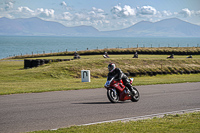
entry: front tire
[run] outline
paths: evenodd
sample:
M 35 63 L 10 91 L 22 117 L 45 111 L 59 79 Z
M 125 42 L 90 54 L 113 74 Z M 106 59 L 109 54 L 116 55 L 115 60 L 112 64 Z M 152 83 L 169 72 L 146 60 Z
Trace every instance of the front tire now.
M 138 90 L 134 87 L 132 88 L 137 91 L 136 95 L 132 96 L 130 97 L 132 97 L 131 101 L 134 102 L 138 102 L 140 98 L 140 95 Z
M 115 103 L 119 101 L 119 97 L 117 91 L 112 89 L 113 90 L 109 89 L 107 91 L 107 96 L 110 101 L 110 102 Z

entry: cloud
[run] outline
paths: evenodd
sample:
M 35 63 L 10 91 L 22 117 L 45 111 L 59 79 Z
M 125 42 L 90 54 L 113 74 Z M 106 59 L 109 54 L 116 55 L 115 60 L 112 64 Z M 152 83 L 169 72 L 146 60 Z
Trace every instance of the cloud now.
M 92 9 L 93 10 L 87 13 L 89 16 L 91 21 L 92 20 L 104 20 L 106 17 L 105 13 L 104 15 L 104 10 L 95 8 L 94 6 Z
M 196 16 L 200 16 L 200 10 L 198 11 L 196 11 L 195 14 Z
M 73 9 L 69 6 L 67 4 L 65 1 L 62 1 L 60 4 L 63 8 L 68 10 L 72 10 Z
M 135 14 L 135 9 L 132 9 L 130 6 L 126 5 L 125 5 L 123 9 L 123 14 L 126 16 L 134 16 Z
M 90 17 L 85 13 L 75 13 L 74 15 L 74 19 L 72 20 L 79 21 L 89 21 L 90 19 Z
M 33 13 L 34 11 L 27 7 L 18 7 L 18 11 L 22 13 Z
M 161 12 L 162 16 L 172 16 L 173 14 L 169 11 L 164 10 L 164 11 Z
M 73 14 L 69 12 L 63 12 L 61 16 L 62 17 L 57 18 L 60 19 L 68 21 L 73 21 L 71 20 L 76 21 L 92 21 L 103 20 L 107 17 L 106 16 L 104 12 L 104 10 L 93 7 L 91 11 L 85 12 L 77 12 Z
M 103 27 L 104 25 L 108 25 L 110 22 L 108 18 L 107 19 L 107 14 L 105 13 L 103 9 L 98 8 L 94 7 L 92 7 L 92 9 L 88 11 L 85 10 L 81 12 L 64 12 L 60 15 L 58 15 L 56 19 L 62 23 L 63 24 L 67 26 L 75 26 L 84 25 L 88 25 L 96 27 Z
M 128 5 L 126 5 L 123 7 L 119 6 L 121 5 L 119 3 L 118 5 L 111 8 L 111 13 L 112 13 L 114 18 L 119 18 L 123 17 L 124 18 L 136 16 L 143 17 L 147 17 L 151 16 L 151 17 L 157 14 L 158 12 L 154 7 L 150 6 L 144 6 L 140 7 L 132 8 Z M 163 15 L 166 14 L 167 16 L 167 12 L 166 10 L 163 14 Z M 169 11 L 168 14 L 169 16 Z
M 64 2 L 66 1 L 64 1 L 60 3 L 60 5 L 66 7 L 68 5 Z
M 105 10 L 94 8 L 96 7 L 92 7 L 92 10 L 99 13 L 103 13 L 104 11 Z
M 4 14 L 9 14 L 10 15 L 9 18 L 24 18 L 33 17 L 35 15 L 34 12 L 34 11 L 27 7 L 21 7 L 23 6 L 19 7 L 15 10 L 12 10 Z
M 111 12 L 114 16 L 114 18 L 126 17 L 135 16 L 136 14 L 135 9 L 130 7 L 129 5 L 126 5 L 122 8 L 120 5 L 119 3 L 119 5 L 112 7 Z
M 62 15 L 61 19 L 65 20 L 70 21 L 73 19 L 73 15 L 69 12 L 63 12 Z
M 157 11 L 154 7 L 150 6 L 141 6 L 143 7 L 139 7 L 135 8 L 137 9 L 137 15 L 142 16 L 154 15 L 158 12 Z
M 15 5 L 11 2 L 6 2 L 5 7 L 6 12 L 7 11 L 13 9 L 13 5 Z
M 36 16 L 38 16 L 44 18 L 53 18 L 54 16 L 54 12 L 56 12 L 52 9 L 48 9 L 38 8 L 37 9 L 35 12 Z
M 13 16 L 20 17 L 33 17 L 48 18 L 54 18 L 54 12 L 56 12 L 52 9 L 48 9 L 38 8 L 35 10 L 30 9 L 29 7 L 18 7 L 17 11 L 14 11 L 12 12 Z
M 178 13 L 179 15 L 183 15 L 183 17 L 190 17 L 193 13 L 193 11 L 191 11 L 187 8 L 183 8 L 185 9 L 181 9 L 183 10 Z
M 121 10 L 122 12 L 122 7 L 118 5 L 113 7 L 112 6 L 111 13 L 118 15 L 116 14 L 120 14 Z
M 189 17 L 193 17 L 198 16 L 196 17 L 200 16 L 200 10 L 198 11 L 190 10 L 187 8 L 182 9 L 180 12 L 178 12 L 173 13 L 179 17 L 180 17 L 180 16 L 185 18 Z

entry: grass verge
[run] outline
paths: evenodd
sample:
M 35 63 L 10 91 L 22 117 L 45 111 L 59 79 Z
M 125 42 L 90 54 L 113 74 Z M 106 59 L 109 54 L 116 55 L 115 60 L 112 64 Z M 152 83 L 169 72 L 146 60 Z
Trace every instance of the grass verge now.
M 121 68 L 125 72 L 130 71 L 128 72 L 141 71 L 147 71 L 160 68 L 162 62 L 162 68 L 174 68 L 173 70 L 181 68 L 200 68 L 200 55 L 194 56 L 194 59 L 186 59 L 185 56 L 175 56 L 175 59 L 171 60 L 163 59 L 167 56 L 163 55 L 140 55 L 138 59 L 132 59 L 130 55 L 112 55 L 110 59 L 106 59 L 102 58 L 102 55 L 95 55 L 93 56 L 84 56 L 79 60 L 75 60 L 71 61 L 61 62 L 46 64 L 42 66 L 36 68 L 28 69 L 23 69 L 24 64 L 23 60 L 21 61 L 0 61 L 0 95 L 3 95 L 21 93 L 44 92 L 50 91 L 73 90 L 81 89 L 102 88 L 106 80 L 107 72 L 107 66 L 109 62 L 113 62 L 117 64 L 117 67 Z M 165 84 L 175 83 L 192 82 L 200 82 L 200 74 L 172 74 L 174 75 L 168 74 L 167 75 L 147 76 L 136 76 L 133 85 Z M 91 82 L 87 83 L 81 82 L 80 74 L 83 69 L 91 71 Z M 72 56 L 61 56 L 57 57 L 53 57 L 54 59 L 59 58 L 72 58 Z M 51 57 L 45 57 L 48 58 L 53 58 Z
M 52 131 L 50 130 L 39 131 L 31 132 L 32 133 L 75 133 L 73 132 L 80 133 L 114 133 L 112 132 L 119 133 L 146 133 L 200 133 L 200 112 L 196 112 L 192 113 L 171 115 L 167 115 L 162 118 L 159 118 L 155 117 L 152 119 L 124 122 L 120 122 L 106 123 L 93 125 L 85 126 L 74 126 L 66 128 L 62 128 L 57 130 Z
M 54 79 L 37 79 L 17 80 L 8 80 L 0 81 L 0 95 L 16 94 L 21 93 L 36 93 L 40 92 L 57 91 L 70 90 L 89 89 L 98 88 L 102 88 L 106 81 L 106 78 L 93 78 L 92 77 L 91 82 L 81 82 L 81 79 L 78 78 L 74 79 L 56 79 L 52 78 Z M 182 75 L 163 75 L 151 76 L 153 77 L 148 76 L 136 77 L 134 82 L 133 83 L 134 86 L 139 85 L 143 85 L 162 84 L 181 83 L 188 82 L 200 82 L 200 74 L 191 74 L 189 75 L 186 74 Z

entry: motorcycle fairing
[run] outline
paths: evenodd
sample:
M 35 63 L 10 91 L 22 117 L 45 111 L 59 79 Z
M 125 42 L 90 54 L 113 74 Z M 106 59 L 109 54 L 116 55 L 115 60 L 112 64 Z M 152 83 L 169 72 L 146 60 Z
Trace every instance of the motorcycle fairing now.
M 131 98 L 131 96 L 126 94 L 124 90 L 125 89 L 125 85 L 124 87 L 123 83 L 121 79 L 120 82 L 116 81 L 114 81 L 110 84 L 115 87 L 113 88 L 108 88 L 112 90 L 114 89 L 117 90 L 119 96 L 119 100 L 121 101 L 130 100 Z

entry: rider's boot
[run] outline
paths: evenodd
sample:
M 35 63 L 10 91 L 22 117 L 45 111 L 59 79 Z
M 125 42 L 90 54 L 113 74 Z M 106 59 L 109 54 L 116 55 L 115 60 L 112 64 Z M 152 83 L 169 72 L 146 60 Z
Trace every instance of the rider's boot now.
M 126 85 L 131 93 L 131 95 L 135 96 L 137 93 L 137 92 L 132 86 L 129 82 L 127 85 Z

